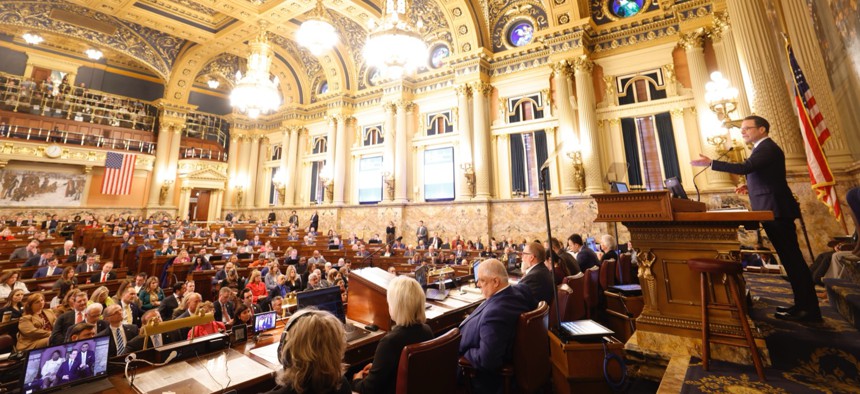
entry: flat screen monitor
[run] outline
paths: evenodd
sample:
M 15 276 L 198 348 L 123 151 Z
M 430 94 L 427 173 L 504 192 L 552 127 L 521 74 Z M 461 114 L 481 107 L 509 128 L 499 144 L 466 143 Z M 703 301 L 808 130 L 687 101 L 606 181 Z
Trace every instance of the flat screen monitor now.
M 110 336 L 101 336 L 53 346 L 30 350 L 25 358 L 23 367 L 24 375 L 21 381 L 21 393 L 30 394 L 52 391 L 107 377 L 108 352 L 110 341 Z
M 342 323 L 346 323 L 346 317 L 344 311 L 339 285 L 325 288 L 311 291 L 299 292 L 296 296 L 297 308 L 302 309 L 306 307 L 315 307 L 320 310 L 328 311 L 338 318 Z
M 613 192 L 628 192 L 629 190 L 628 185 L 623 182 L 619 182 L 613 181 L 608 183 L 610 183 L 610 191 Z
M 254 332 L 260 333 L 271 329 L 275 328 L 277 317 L 277 312 L 273 311 L 259 313 L 254 316 Z
M 672 177 L 665 180 L 664 183 L 665 187 L 671 192 L 672 197 L 676 198 L 685 199 L 689 199 L 679 180 L 677 177 Z

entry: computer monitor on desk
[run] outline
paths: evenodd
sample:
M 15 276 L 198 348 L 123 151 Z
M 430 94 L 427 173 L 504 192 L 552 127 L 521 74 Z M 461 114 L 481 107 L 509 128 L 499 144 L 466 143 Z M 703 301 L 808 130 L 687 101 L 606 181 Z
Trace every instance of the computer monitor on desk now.
M 276 323 L 277 319 L 277 311 L 269 311 L 265 312 L 259 313 L 254 316 L 254 332 L 259 333 L 275 328 Z
M 24 375 L 21 381 L 21 393 L 39 393 L 57 390 L 106 377 L 107 373 L 108 355 L 110 336 L 101 336 L 44 348 L 30 350 L 25 358 L 23 367 Z M 45 372 L 57 371 L 53 373 L 45 373 Z
M 320 310 L 328 311 L 338 318 L 341 322 L 345 323 L 345 315 L 339 286 L 334 286 L 316 290 L 300 292 L 296 294 L 297 309 L 302 309 L 306 307 L 315 307 Z

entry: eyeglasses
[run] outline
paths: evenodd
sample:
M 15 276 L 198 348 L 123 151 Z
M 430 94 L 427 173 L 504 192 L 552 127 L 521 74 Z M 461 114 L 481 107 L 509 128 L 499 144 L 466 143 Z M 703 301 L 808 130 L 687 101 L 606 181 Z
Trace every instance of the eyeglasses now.
M 751 126 L 753 127 L 740 127 L 741 131 L 746 131 L 752 129 L 757 129 L 760 127 L 756 126 Z

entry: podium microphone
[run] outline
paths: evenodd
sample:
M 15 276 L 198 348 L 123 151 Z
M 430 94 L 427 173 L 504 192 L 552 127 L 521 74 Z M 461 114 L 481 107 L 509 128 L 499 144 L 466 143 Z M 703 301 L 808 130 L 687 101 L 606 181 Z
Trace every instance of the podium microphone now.
M 143 362 L 152 366 L 162 366 L 167 364 L 175 358 L 176 358 L 178 354 L 174 349 L 163 362 L 159 363 L 152 363 L 146 360 L 142 359 L 137 359 L 136 353 L 130 353 L 125 359 L 125 377 L 129 382 L 131 387 L 133 387 L 134 375 L 129 376 L 129 365 L 135 362 Z
M 697 196 L 697 200 L 695 201 L 699 202 L 700 200 L 700 192 L 698 187 L 696 183 L 696 178 L 708 169 L 711 167 L 709 165 L 698 172 L 696 174 L 693 178 L 693 184 L 696 191 Z M 728 150 L 712 161 L 717 161 L 723 158 L 728 155 L 728 154 L 734 150 L 734 146 L 733 146 L 728 149 Z

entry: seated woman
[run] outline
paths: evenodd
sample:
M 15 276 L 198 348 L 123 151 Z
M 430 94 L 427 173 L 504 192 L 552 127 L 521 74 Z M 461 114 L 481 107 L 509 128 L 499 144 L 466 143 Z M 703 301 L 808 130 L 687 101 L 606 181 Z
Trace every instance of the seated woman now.
M 44 296 L 40 293 L 34 293 L 29 295 L 24 305 L 24 315 L 19 319 L 18 326 L 18 338 L 16 347 L 17 351 L 28 350 L 47 346 L 53 327 L 56 317 L 52 310 L 44 308 L 45 304 Z
M 105 308 L 110 305 L 113 305 L 115 302 L 113 298 L 109 296 L 109 289 L 105 286 L 101 286 L 94 290 L 87 303 L 88 306 L 94 303 L 100 303 L 104 309 Z
M 354 375 L 352 389 L 359 393 L 395 393 L 398 366 L 402 350 L 405 346 L 433 339 L 432 329 L 425 323 L 425 295 L 419 283 L 410 277 L 398 276 L 389 283 L 387 298 L 390 316 L 396 325 L 383 338 L 377 347 L 372 364 L 367 365 L 364 369 Z
M 19 271 L 10 270 L 0 275 L 0 299 L 8 298 L 12 291 L 16 289 L 20 289 L 26 294 L 30 293 L 26 286 L 22 281 L 18 281 L 19 275 Z
M 303 291 L 304 287 L 302 279 L 298 274 L 295 266 L 291 265 L 287 267 L 286 274 L 285 285 L 288 292 L 294 292 Z
M 234 268 L 227 271 L 225 279 L 222 280 L 220 284 L 221 287 L 228 287 L 238 291 L 244 290 L 245 284 L 243 279 L 239 277 L 237 270 Z
M 278 386 L 266 394 L 321 393 L 347 394 L 351 393 L 348 381 L 343 375 L 343 359 L 346 347 L 345 335 L 342 325 L 338 319 L 327 312 L 308 309 L 304 309 L 293 315 L 285 330 L 290 334 L 283 336 L 278 350 L 279 358 L 285 365 L 283 370 L 278 372 L 276 379 Z
M 0 308 L 0 313 L 3 317 L 3 321 L 17 320 L 23 316 L 23 301 L 25 294 L 21 289 L 14 289 L 7 299 L 5 304 L 1 310 Z
M 164 298 L 164 294 L 162 290 L 159 286 L 158 278 L 151 276 L 146 281 L 142 289 L 139 291 L 138 296 L 141 302 L 141 307 L 143 311 L 145 311 L 159 307 Z
M 191 259 L 187 250 L 183 249 L 181 250 L 180 250 L 177 256 L 174 260 L 174 264 L 187 264 L 191 262 Z
M 189 332 L 188 339 L 209 335 L 221 332 L 223 332 L 226 328 L 225 324 L 214 319 L 213 321 L 205 324 L 193 327 Z M 204 314 L 214 312 L 213 302 L 207 301 L 198 306 L 198 310 L 202 310 Z
M 198 255 L 194 257 L 194 261 L 192 271 L 199 271 L 212 270 L 213 266 L 208 261 L 204 255 Z
M 256 303 L 260 297 L 261 298 L 266 297 L 268 294 L 265 284 L 262 280 L 262 277 L 260 271 L 255 269 L 251 272 L 250 277 L 248 283 L 246 287 L 251 289 L 253 296 L 253 302 Z
M 616 251 L 617 247 L 617 243 L 614 237 L 607 234 L 601 236 L 600 248 L 602 251 L 602 255 L 600 256 L 600 260 L 601 264 L 605 261 L 611 259 L 618 260 L 618 256 Z
M 243 303 L 237 305 L 233 315 L 234 317 L 230 324 L 231 327 L 234 327 L 239 324 L 243 324 L 247 326 L 248 332 L 253 332 L 254 327 L 253 324 L 253 312 L 248 306 Z
M 286 284 L 286 276 L 282 274 L 278 274 L 276 281 L 276 286 L 268 289 L 268 295 L 269 299 L 273 299 L 276 297 L 285 297 L 290 292 Z

